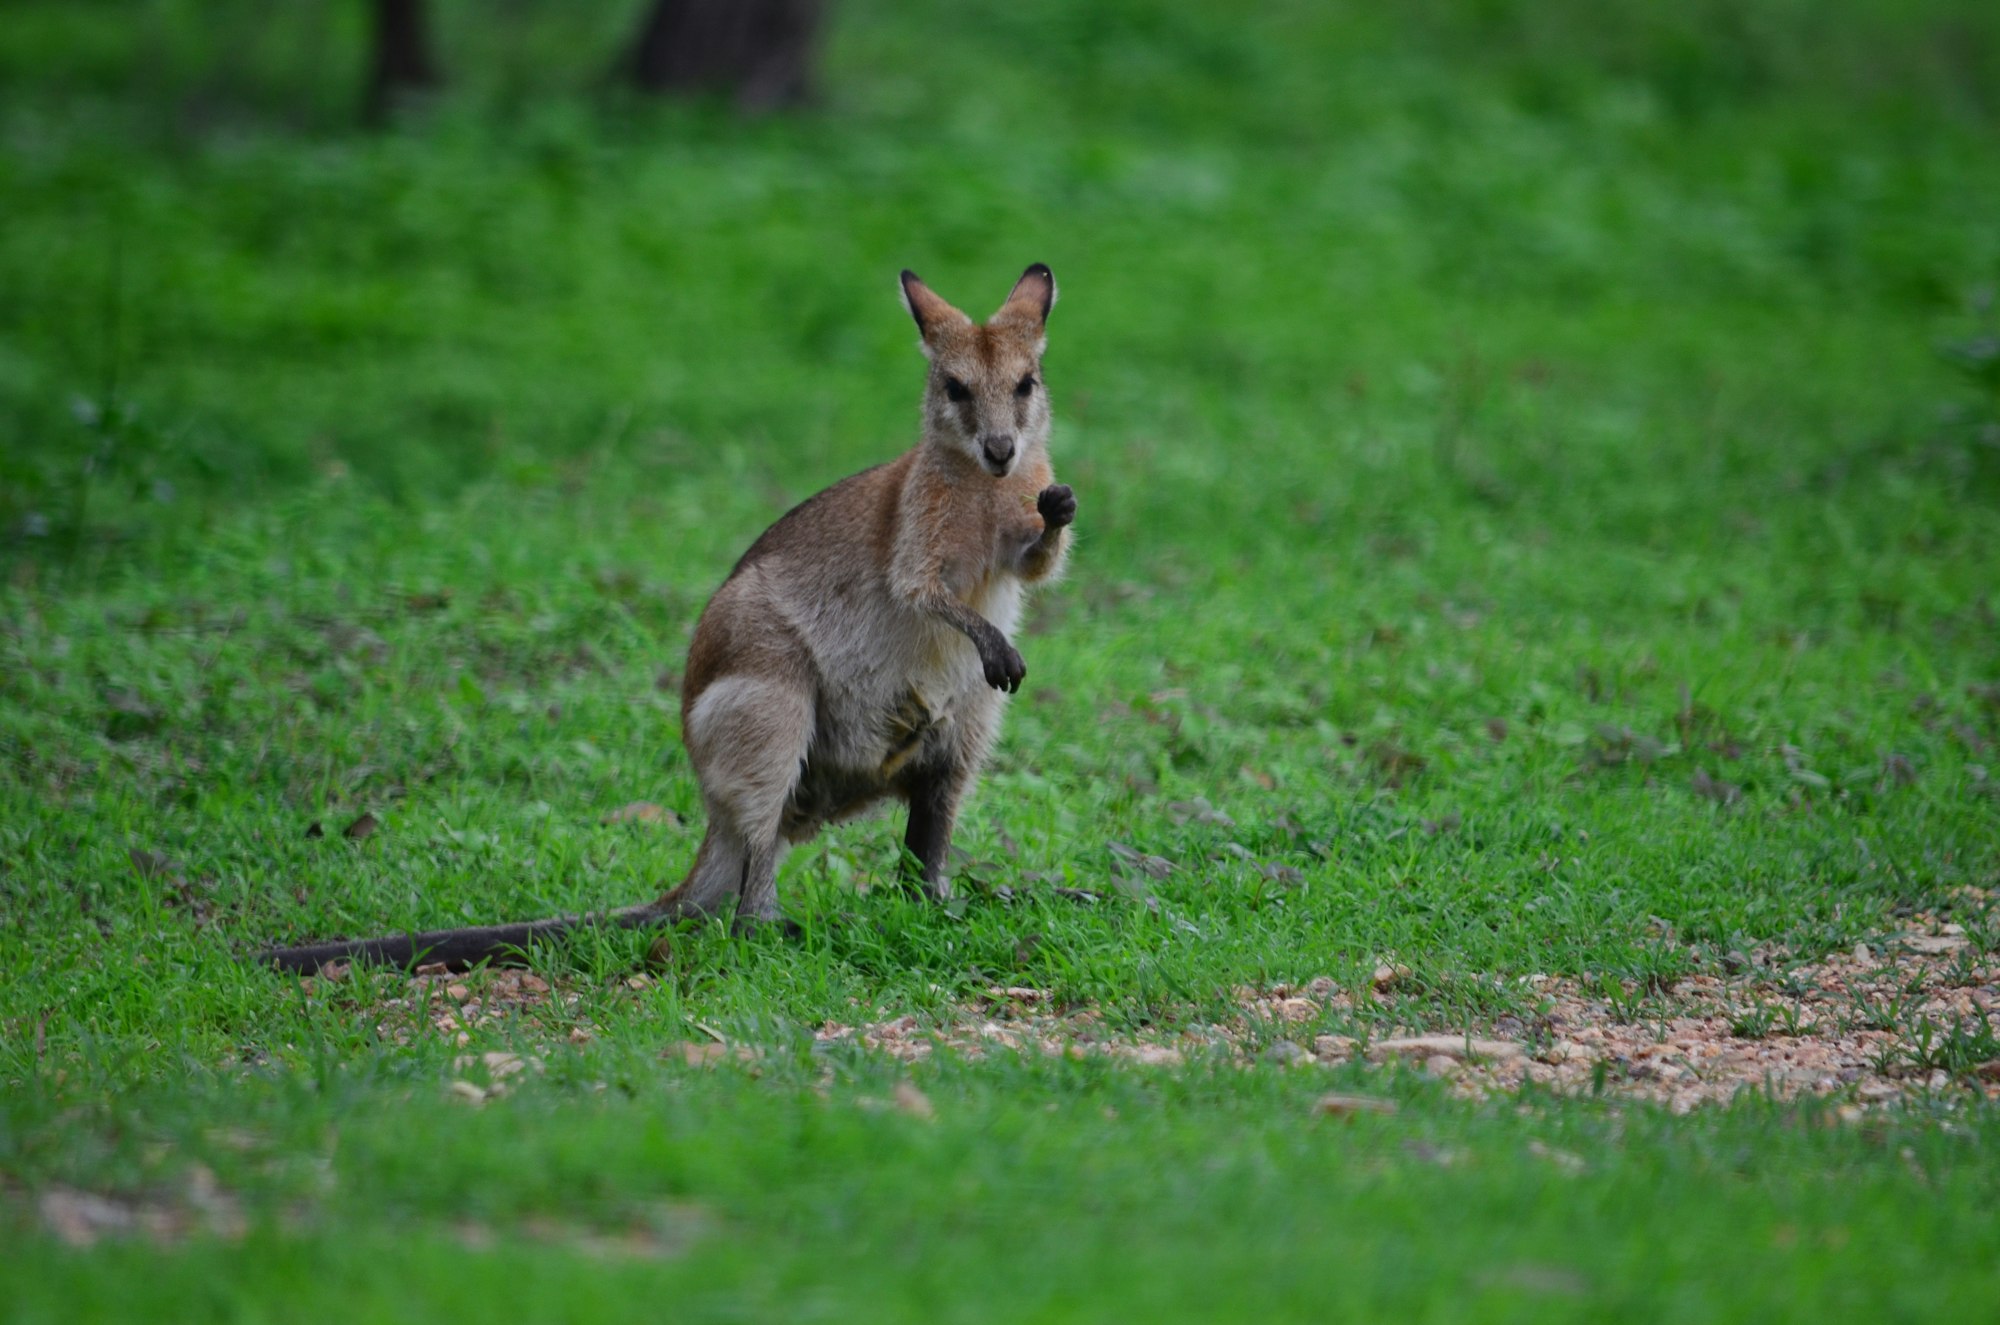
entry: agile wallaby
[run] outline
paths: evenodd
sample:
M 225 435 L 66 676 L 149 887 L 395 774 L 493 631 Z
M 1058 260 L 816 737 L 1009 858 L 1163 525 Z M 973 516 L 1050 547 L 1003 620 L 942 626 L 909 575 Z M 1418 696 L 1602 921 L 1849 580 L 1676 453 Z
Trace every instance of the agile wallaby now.
M 992 319 L 978 325 L 905 270 L 900 285 L 929 363 L 920 443 L 900 458 L 839 482 L 787 513 L 749 548 L 707 606 L 694 635 L 684 675 L 682 726 L 709 820 L 688 879 L 653 903 L 610 913 L 269 951 L 259 961 L 306 971 L 338 959 L 470 965 L 589 922 L 633 926 L 733 909 L 737 927 L 780 919 L 774 873 L 785 848 L 890 796 L 908 802 L 906 845 L 924 890 L 941 897 L 954 819 L 997 734 L 1006 694 L 1018 690 L 1027 668 L 1011 642 L 1024 586 L 1056 576 L 1066 556 L 1077 501 L 1069 487 L 1054 483 L 1047 450 L 1051 414 L 1041 372 L 1046 320 L 1058 292 L 1049 268 L 1029 266 Z

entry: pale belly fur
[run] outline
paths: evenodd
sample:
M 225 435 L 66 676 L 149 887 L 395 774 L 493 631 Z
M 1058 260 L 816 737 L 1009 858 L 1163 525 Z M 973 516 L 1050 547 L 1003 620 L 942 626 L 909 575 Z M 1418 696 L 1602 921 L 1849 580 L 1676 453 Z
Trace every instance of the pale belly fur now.
M 1002 697 L 986 683 L 976 648 L 955 629 L 886 605 L 862 630 L 844 629 L 835 637 L 813 640 L 822 676 L 841 676 L 847 684 L 819 693 L 814 737 L 797 787 L 787 804 L 783 834 L 794 841 L 810 836 L 821 824 L 854 815 L 895 790 L 900 775 L 946 756 L 953 745 L 972 738 L 983 746 L 997 723 Z M 1022 594 L 1019 580 L 1000 576 L 969 603 L 1010 638 L 1018 619 Z M 849 659 L 838 656 L 865 642 L 864 657 Z

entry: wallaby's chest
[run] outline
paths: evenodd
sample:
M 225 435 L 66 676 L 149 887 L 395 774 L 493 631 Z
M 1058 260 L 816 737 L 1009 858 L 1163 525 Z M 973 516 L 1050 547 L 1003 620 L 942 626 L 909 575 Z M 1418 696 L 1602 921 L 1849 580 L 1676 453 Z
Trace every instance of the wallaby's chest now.
M 964 636 L 935 620 L 910 611 L 884 598 L 816 642 L 821 682 L 813 763 L 888 784 L 914 761 L 930 761 L 967 727 L 983 731 L 997 702 L 984 680 L 977 650 Z M 1011 574 L 986 575 L 966 597 L 966 603 L 1010 637 L 1019 615 L 1022 585 Z

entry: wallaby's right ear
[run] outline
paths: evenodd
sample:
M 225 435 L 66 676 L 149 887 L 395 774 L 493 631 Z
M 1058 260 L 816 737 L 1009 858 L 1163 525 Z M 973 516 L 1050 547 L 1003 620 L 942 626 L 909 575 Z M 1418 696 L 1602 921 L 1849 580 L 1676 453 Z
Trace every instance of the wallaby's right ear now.
M 899 277 L 903 304 L 918 326 L 926 354 L 931 352 L 933 338 L 947 328 L 971 325 L 968 317 L 928 288 L 914 272 L 904 269 Z

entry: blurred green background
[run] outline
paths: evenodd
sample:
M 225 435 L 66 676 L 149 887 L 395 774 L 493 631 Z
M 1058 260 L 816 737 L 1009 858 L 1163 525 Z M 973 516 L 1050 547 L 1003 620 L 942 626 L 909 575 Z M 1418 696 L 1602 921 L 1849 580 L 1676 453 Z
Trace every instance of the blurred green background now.
M 1246 540 L 1293 504 L 1215 483 L 1241 454 L 1281 453 L 1296 494 L 1351 518 L 1389 519 L 1419 485 L 1446 479 L 1553 520 L 1660 517 L 1659 477 L 1698 466 L 1710 484 L 1797 476 L 1801 449 L 1757 430 L 1761 400 L 1841 453 L 1907 442 L 1977 396 L 1937 351 L 1980 330 L 1970 302 L 2000 276 L 2000 22 L 1988 6 L 1944 3 L 1444 4 L 899 3 L 839 0 L 828 6 L 813 103 L 772 116 L 632 94 L 614 72 L 642 6 L 441 2 L 433 26 L 444 91 L 381 133 L 360 127 L 368 41 L 362 3 L 12 2 L 0 38 L 0 525 L 16 555 L 80 534 L 105 545 L 342 471 L 403 502 L 593 454 L 734 467 L 789 500 L 909 439 L 918 369 L 891 280 L 905 264 L 981 314 L 1027 261 L 1051 262 L 1066 289 L 1051 364 L 1069 455 L 1134 481 L 1194 479 Z M 1991 442 L 1935 458 L 1992 483 Z

